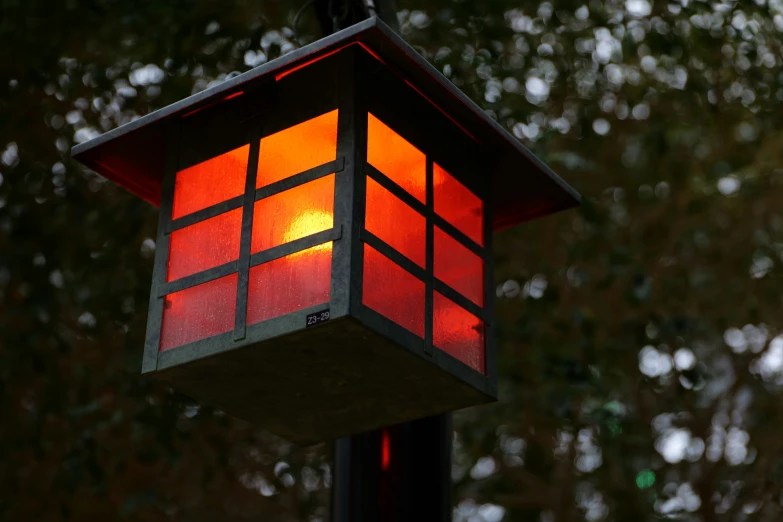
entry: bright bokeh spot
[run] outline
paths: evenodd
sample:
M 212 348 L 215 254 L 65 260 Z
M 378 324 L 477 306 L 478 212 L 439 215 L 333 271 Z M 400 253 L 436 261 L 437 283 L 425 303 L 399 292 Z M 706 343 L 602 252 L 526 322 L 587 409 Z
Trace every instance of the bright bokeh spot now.
M 636 477 L 636 483 L 637 487 L 641 489 L 645 489 L 651 487 L 655 484 L 656 479 L 655 474 L 652 470 L 646 469 L 639 472 Z

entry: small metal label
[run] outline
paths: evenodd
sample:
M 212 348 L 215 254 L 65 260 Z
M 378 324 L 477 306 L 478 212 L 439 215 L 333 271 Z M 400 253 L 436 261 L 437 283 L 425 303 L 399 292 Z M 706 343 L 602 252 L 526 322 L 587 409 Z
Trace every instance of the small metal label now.
M 306 318 L 306 327 L 308 327 L 323 323 L 330 319 L 330 310 L 326 308 L 326 310 L 309 314 Z

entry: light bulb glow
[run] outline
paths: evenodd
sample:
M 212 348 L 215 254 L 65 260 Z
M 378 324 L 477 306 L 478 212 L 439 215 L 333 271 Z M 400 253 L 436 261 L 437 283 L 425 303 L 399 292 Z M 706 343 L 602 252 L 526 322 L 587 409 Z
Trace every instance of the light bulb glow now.
M 311 235 L 315 233 L 330 229 L 333 225 L 333 215 L 324 211 L 314 210 L 306 210 L 295 217 L 286 229 L 284 236 L 284 242 L 288 242 Z M 312 254 L 331 251 L 332 242 L 327 242 L 307 250 L 307 254 Z M 292 258 L 299 256 L 305 253 L 301 251 L 288 256 Z

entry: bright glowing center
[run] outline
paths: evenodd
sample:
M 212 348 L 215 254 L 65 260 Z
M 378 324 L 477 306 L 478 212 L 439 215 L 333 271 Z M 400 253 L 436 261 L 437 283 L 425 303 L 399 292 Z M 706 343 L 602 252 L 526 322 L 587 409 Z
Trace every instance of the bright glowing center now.
M 289 242 L 329 229 L 333 227 L 333 218 L 332 214 L 326 212 L 309 210 L 299 214 L 290 224 L 284 234 L 284 242 Z M 321 252 L 327 252 L 331 250 L 332 243 L 328 242 L 312 248 L 292 254 L 290 257 L 298 257 L 303 255 Z

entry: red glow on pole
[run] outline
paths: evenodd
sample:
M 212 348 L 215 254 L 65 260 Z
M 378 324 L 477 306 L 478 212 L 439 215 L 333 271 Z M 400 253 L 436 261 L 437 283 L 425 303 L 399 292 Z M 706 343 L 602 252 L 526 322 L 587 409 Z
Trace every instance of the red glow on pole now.
M 381 462 L 383 471 L 388 471 L 390 464 L 390 440 L 389 435 L 387 430 L 383 430 L 382 435 L 382 455 Z

